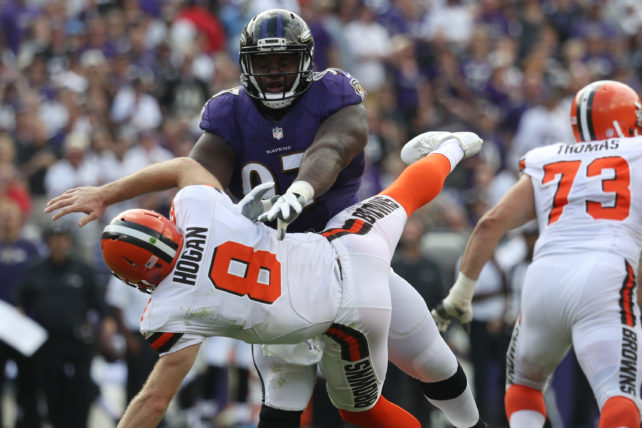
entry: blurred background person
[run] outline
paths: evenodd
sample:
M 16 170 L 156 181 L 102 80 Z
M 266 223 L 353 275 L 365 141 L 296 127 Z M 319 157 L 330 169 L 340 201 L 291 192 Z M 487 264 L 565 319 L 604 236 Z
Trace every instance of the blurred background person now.
M 45 249 L 41 242 L 31 240 L 26 238 L 23 233 L 24 229 L 25 217 L 19 205 L 13 200 L 5 196 L 0 196 L 0 276 L 2 280 L 0 290 L 0 300 L 15 306 L 15 297 L 18 285 L 22 282 L 29 267 L 45 255 Z M 2 382 L 0 391 L 4 391 L 8 386 L 7 374 L 12 372 L 6 365 L 11 360 L 17 369 L 17 375 L 13 373 L 13 384 L 17 407 L 14 413 L 16 427 L 39 427 L 37 392 L 36 387 L 36 369 L 33 359 L 26 357 L 4 342 L 0 342 L 0 378 Z M 9 417 L 3 410 L 4 406 L 0 406 L 0 423 L 4 423 Z
M 46 259 L 31 266 L 25 273 L 17 289 L 16 306 L 46 329 L 49 335 L 47 341 L 34 355 L 37 372 L 37 386 L 44 394 L 47 406 L 47 414 L 43 416 L 56 428 L 87 427 L 89 408 L 99 392 L 90 375 L 90 369 L 95 350 L 94 345 L 98 335 L 109 335 L 116 331 L 115 321 L 109 315 L 104 300 L 104 291 L 95 281 L 93 269 L 72 253 L 73 241 L 71 230 L 63 224 L 55 224 L 45 231 L 44 237 L 49 253 Z

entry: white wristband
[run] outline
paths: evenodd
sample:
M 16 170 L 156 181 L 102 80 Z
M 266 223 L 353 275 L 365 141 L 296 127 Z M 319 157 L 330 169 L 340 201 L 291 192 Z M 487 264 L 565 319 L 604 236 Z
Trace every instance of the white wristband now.
M 464 273 L 459 272 L 458 276 L 454 284 L 451 288 L 447 297 L 451 301 L 461 304 L 465 304 L 471 302 L 473 297 L 476 284 L 477 281 L 470 278 L 463 274 Z
M 301 196 L 304 200 L 304 204 L 311 200 L 314 196 L 315 191 L 311 184 L 306 181 L 302 180 L 297 180 L 299 181 L 294 181 L 291 185 L 286 191 L 290 193 L 295 193 Z

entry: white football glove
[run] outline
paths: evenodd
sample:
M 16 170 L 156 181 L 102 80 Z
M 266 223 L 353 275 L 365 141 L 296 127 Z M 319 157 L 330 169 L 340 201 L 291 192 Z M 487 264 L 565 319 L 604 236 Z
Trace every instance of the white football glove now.
M 459 320 L 465 330 L 469 333 L 472 316 L 472 299 L 474 292 L 476 281 L 467 277 L 460 272 L 455 283 L 449 292 L 448 296 L 441 301 L 431 312 L 439 331 L 444 333 L 453 319 Z
M 265 194 L 274 190 L 275 182 L 266 182 L 255 187 L 246 195 L 236 205 L 244 216 L 250 220 L 255 221 L 262 214 L 272 208 L 274 202 L 277 198 L 277 195 L 270 198 L 264 198 Z
M 305 204 L 314 197 L 314 189 L 308 182 L 302 181 L 295 181 L 288 189 L 285 193 L 277 198 L 270 209 L 258 217 L 258 221 L 267 222 L 277 219 L 278 240 L 283 239 L 288 225 L 301 213 Z

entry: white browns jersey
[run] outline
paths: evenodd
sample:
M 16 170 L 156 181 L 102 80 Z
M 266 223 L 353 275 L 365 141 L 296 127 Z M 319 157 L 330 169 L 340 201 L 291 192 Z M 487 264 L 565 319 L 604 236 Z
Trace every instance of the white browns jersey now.
M 141 330 L 152 347 L 162 354 L 200 343 L 209 336 L 226 336 L 252 343 L 298 343 L 318 335 L 323 347 L 320 369 L 326 380 L 326 389 L 333 404 L 338 408 L 361 411 L 372 407 L 379 397 L 388 365 L 388 335 L 392 310 L 389 284 L 390 260 L 407 219 L 405 209 L 389 196 L 378 195 L 347 208 L 333 217 L 323 234 L 303 233 L 289 234 L 280 242 L 276 231 L 261 223 L 254 223 L 244 217 L 226 195 L 208 186 L 188 186 L 180 191 L 174 199 L 172 216 L 184 238 L 183 248 L 173 270 L 155 289 L 141 319 Z
M 227 195 L 210 186 L 187 186 L 177 193 L 173 203 L 171 217 L 184 237 L 184 247 L 173 271 L 155 289 L 141 319 L 141 331 L 153 347 L 162 354 L 201 342 L 205 337 L 222 335 L 243 340 L 250 343 L 296 343 L 326 331 L 336 317 L 342 295 L 334 249 L 327 239 L 317 234 L 290 234 L 280 242 L 274 230 L 262 224 L 255 224 L 243 217 Z
M 520 163 L 520 170 L 531 177 L 540 235 L 535 247 L 535 258 L 551 255 L 592 251 L 607 252 L 623 256 L 636 268 L 642 245 L 642 137 L 567 144 L 554 144 L 529 151 Z

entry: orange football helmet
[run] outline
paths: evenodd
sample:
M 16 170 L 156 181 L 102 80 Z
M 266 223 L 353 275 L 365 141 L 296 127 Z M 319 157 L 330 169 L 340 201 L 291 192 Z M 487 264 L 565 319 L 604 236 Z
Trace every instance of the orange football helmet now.
M 572 103 L 571 110 L 571 123 L 574 135 L 577 141 L 590 141 L 616 137 L 630 137 L 642 135 L 642 104 L 638 95 L 632 88 L 620 82 L 608 80 L 592 82 L 578 91 Z
M 169 219 L 154 211 L 142 209 L 130 209 L 119 214 L 104 228 L 101 238 L 101 246 L 103 258 L 114 275 L 129 285 L 136 287 L 142 291 L 149 293 L 171 272 L 178 258 L 183 245 L 183 237 L 175 226 Z

